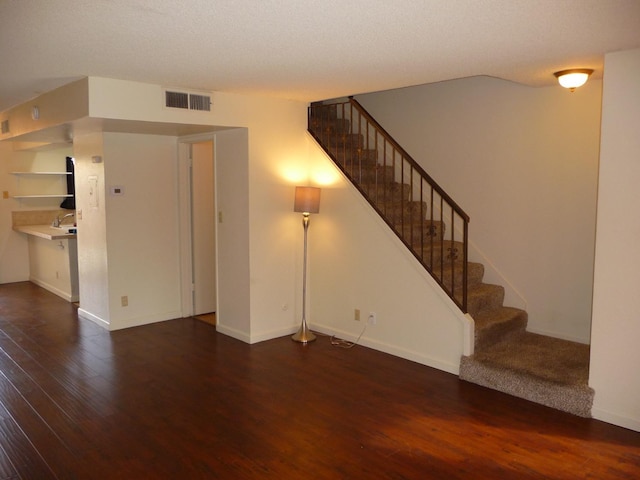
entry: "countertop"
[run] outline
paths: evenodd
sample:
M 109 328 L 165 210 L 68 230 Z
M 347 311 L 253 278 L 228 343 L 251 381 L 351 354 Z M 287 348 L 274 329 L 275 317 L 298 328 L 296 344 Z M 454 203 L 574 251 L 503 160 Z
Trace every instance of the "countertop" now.
M 12 230 L 50 240 L 67 239 L 73 239 L 77 238 L 77 233 L 68 233 L 65 228 L 62 229 L 53 227 L 49 225 L 24 225 L 22 226 L 14 226 Z M 72 227 L 72 225 L 65 225 L 65 227 Z

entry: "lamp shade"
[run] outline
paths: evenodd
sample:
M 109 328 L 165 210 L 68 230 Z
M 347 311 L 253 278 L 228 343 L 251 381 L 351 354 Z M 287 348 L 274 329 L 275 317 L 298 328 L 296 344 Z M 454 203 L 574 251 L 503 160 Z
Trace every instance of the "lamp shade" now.
M 307 187 L 297 186 L 295 190 L 294 211 L 304 213 L 318 213 L 319 211 L 320 197 L 321 189 L 316 187 Z
M 585 84 L 589 77 L 594 71 L 590 69 L 571 69 L 555 72 L 554 74 L 558 80 L 559 84 L 565 88 L 572 89 L 572 90 Z

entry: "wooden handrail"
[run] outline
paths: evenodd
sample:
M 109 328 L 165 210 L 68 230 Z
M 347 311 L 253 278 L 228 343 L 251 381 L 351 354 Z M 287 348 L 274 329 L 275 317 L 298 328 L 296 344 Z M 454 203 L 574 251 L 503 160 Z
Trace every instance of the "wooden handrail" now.
M 421 177 L 426 179 L 428 182 L 446 201 L 450 205 L 455 209 L 457 214 L 468 222 L 470 221 L 470 217 L 463 210 L 445 191 L 404 149 L 366 110 L 359 102 L 352 97 L 349 97 L 349 100 L 370 123 L 375 126 L 378 132 L 382 134 L 387 141 L 393 145 L 412 166 L 416 171 L 420 173 Z
M 348 102 L 314 103 L 309 108 L 309 132 L 431 275 L 463 312 L 467 313 L 468 283 L 468 230 L 469 216 L 363 107 L 351 96 Z M 461 223 L 462 241 L 456 239 L 456 225 Z M 449 239 L 445 235 L 447 222 L 450 228 Z M 450 217 L 445 216 L 445 211 L 450 213 Z

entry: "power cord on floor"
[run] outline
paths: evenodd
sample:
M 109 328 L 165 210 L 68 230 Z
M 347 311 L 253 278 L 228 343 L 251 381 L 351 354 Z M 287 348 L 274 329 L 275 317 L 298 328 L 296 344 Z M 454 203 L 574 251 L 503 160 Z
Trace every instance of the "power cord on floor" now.
M 335 335 L 331 336 L 331 345 L 335 346 L 335 347 L 348 349 L 352 348 L 357 345 L 360 339 L 364 333 L 367 327 L 366 322 L 361 332 L 355 341 L 353 342 L 342 339 L 337 338 Z
M 365 324 L 357 339 L 353 342 L 346 340 L 338 338 L 334 335 L 329 335 L 321 332 L 315 331 L 311 332 L 317 336 L 326 337 L 330 337 L 331 345 L 339 348 L 343 348 L 348 349 L 352 348 L 358 344 L 360 339 L 366 330 L 368 324 Z

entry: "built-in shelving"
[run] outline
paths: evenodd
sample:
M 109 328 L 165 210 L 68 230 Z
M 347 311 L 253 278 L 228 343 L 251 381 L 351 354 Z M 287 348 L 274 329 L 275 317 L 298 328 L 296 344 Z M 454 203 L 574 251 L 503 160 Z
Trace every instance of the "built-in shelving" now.
M 74 196 L 75 195 L 67 194 L 44 194 L 40 195 L 16 195 L 12 196 L 12 198 L 17 199 L 40 198 L 70 198 Z
M 15 172 L 9 172 L 13 175 L 19 178 L 22 177 L 38 177 L 42 178 L 59 176 L 61 179 L 73 174 L 71 172 L 61 171 L 17 171 Z M 70 198 L 74 196 L 73 194 L 69 194 L 65 193 L 33 193 L 12 195 L 12 198 L 17 199 L 35 199 L 58 198 Z M 33 191 L 33 187 L 28 189 Z
M 24 171 L 26 172 L 11 172 L 12 175 L 22 176 L 33 175 L 71 175 L 71 172 L 28 172 Z

